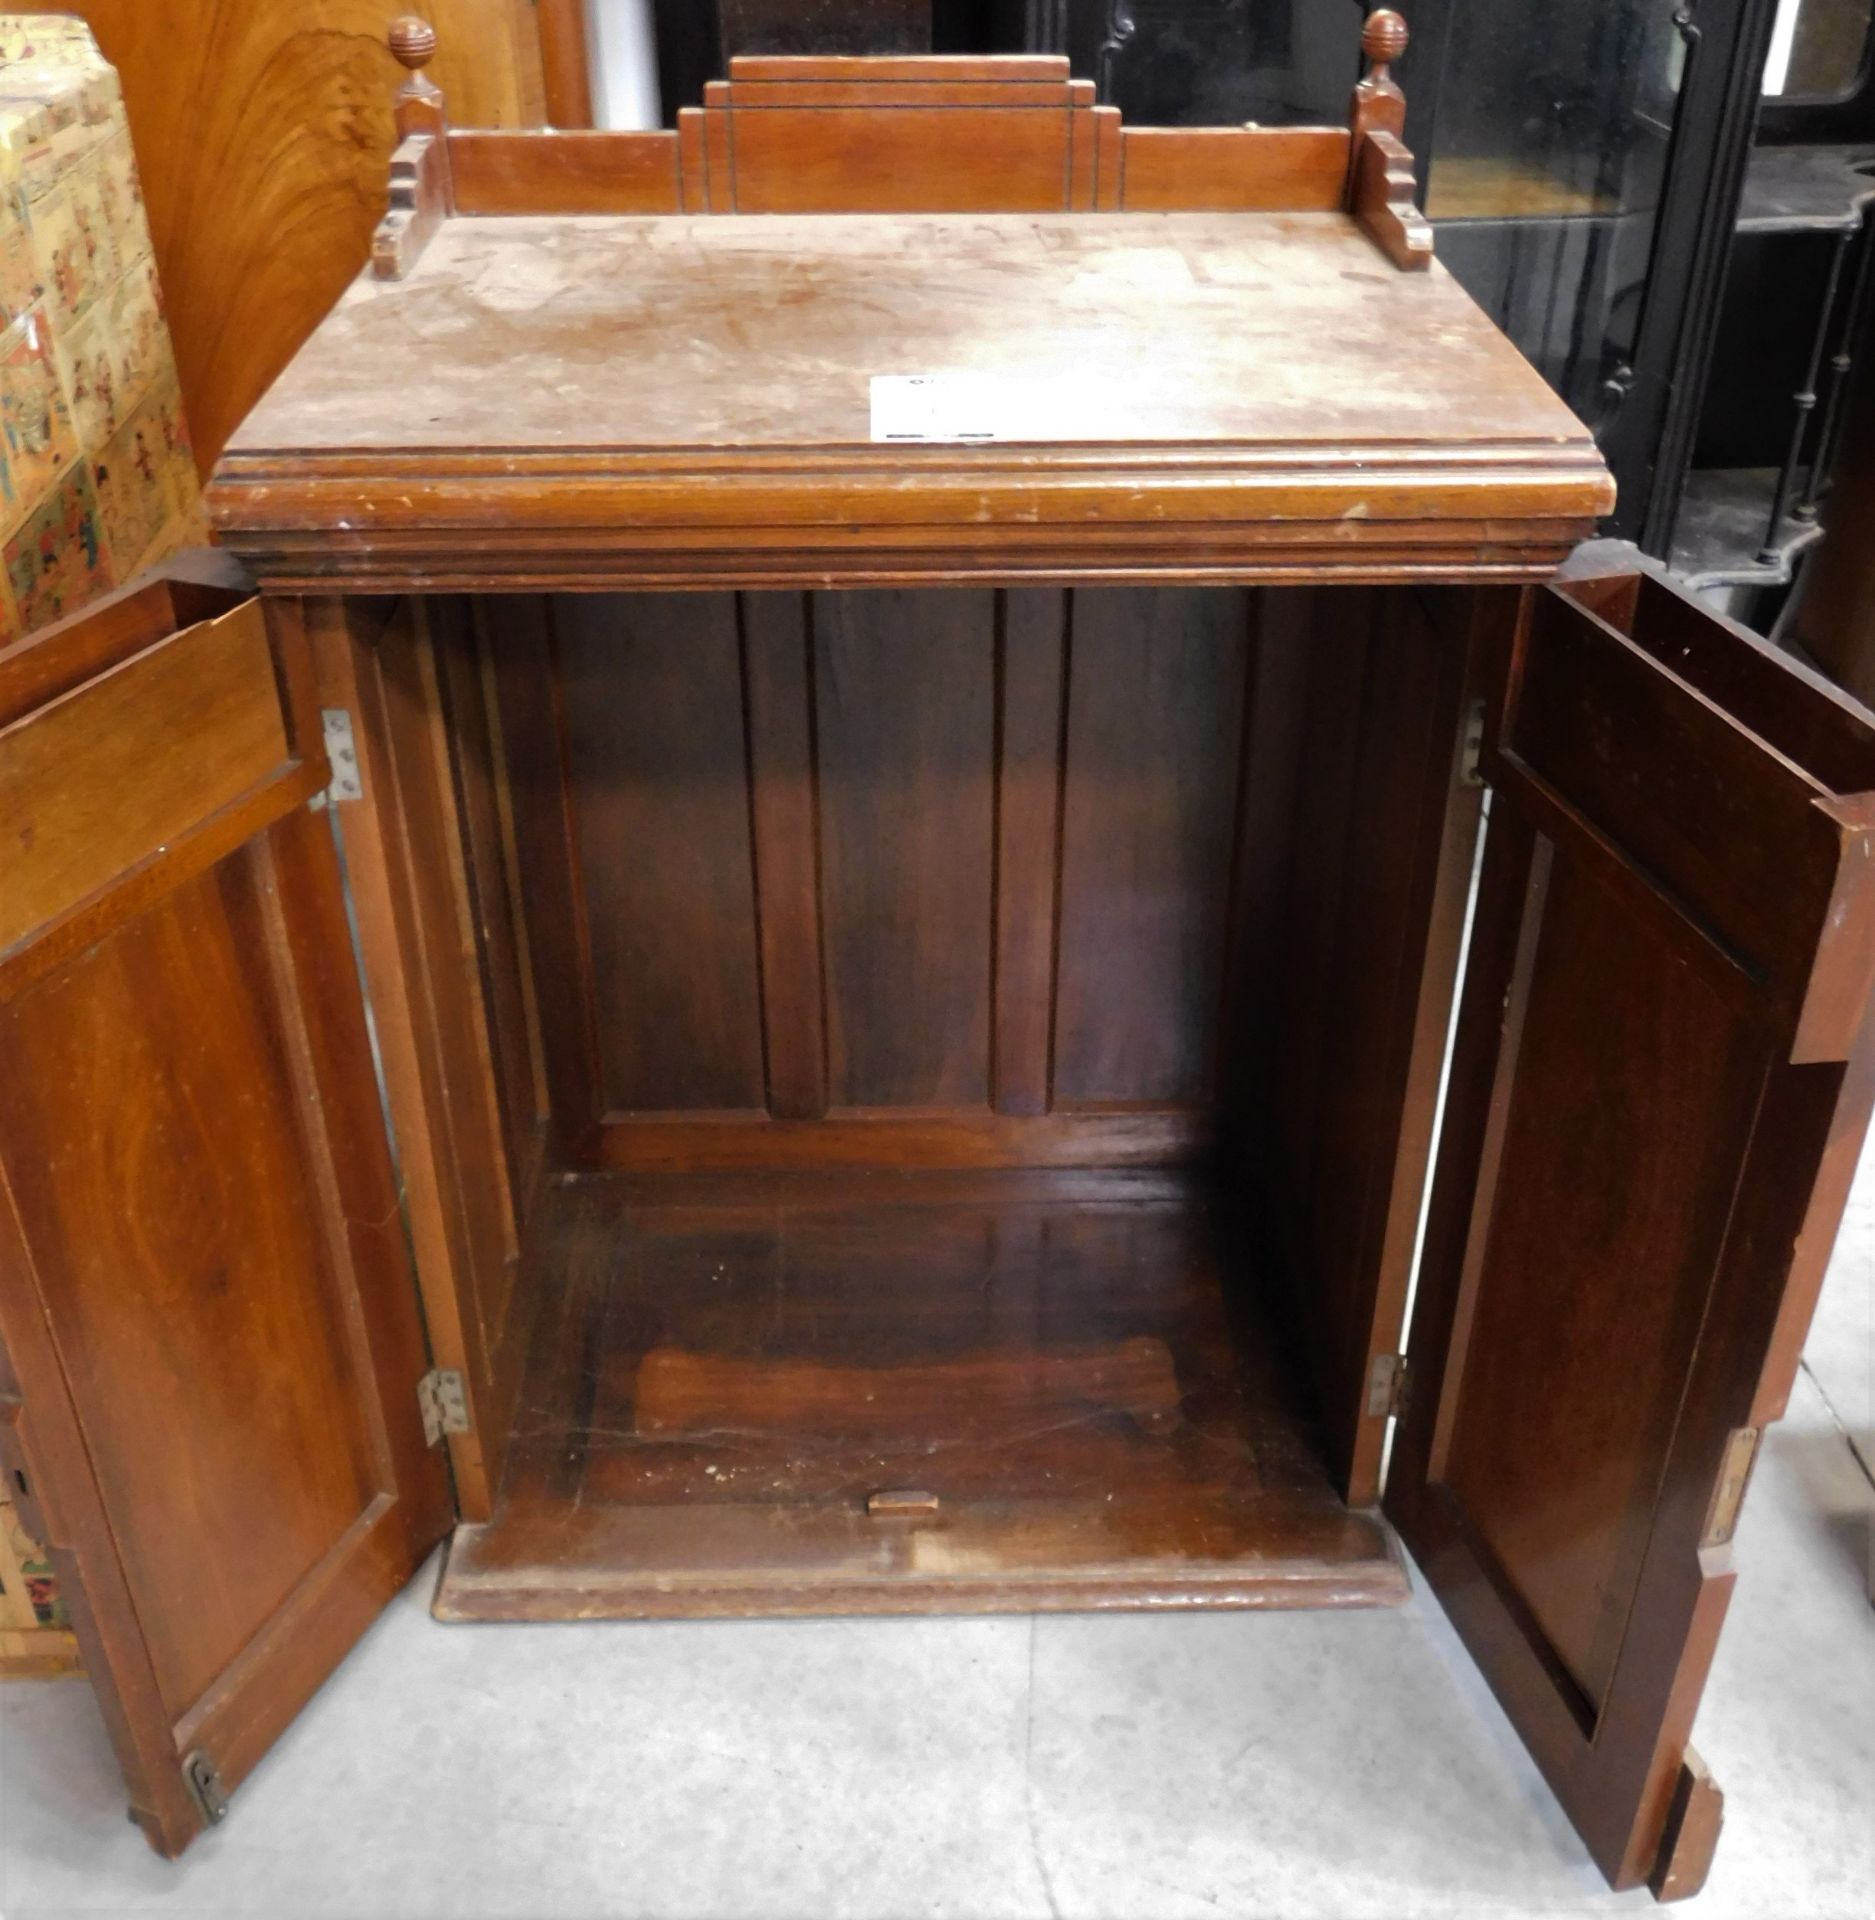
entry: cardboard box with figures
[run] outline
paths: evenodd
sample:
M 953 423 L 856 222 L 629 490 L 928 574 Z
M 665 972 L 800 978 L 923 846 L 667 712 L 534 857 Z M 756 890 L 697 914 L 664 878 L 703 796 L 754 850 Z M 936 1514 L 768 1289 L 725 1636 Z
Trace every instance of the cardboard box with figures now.
M 0 14 L 0 595 L 0 645 L 71 611 L 178 548 L 204 539 L 200 497 L 120 87 L 84 22 L 66 16 Z

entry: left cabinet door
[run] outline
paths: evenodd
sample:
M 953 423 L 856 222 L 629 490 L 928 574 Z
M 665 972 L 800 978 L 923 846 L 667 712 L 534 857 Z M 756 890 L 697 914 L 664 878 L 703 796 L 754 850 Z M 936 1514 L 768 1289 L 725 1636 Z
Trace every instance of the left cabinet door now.
M 294 609 L 265 608 L 207 562 L 196 580 L 156 580 L 0 654 L 0 1470 L 57 1567 L 140 1823 L 159 1852 L 175 1854 L 205 1825 L 451 1523 L 447 1466 L 425 1443 L 417 1386 L 428 1365 L 331 832 L 312 802 L 329 778 Z

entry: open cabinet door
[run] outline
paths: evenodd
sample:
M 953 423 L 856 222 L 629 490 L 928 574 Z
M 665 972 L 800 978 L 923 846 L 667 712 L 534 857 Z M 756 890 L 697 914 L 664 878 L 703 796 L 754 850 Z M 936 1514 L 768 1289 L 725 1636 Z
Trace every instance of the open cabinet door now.
M 427 1446 L 417 1390 L 427 1364 L 330 829 L 312 802 L 329 778 L 301 635 L 211 569 L 210 583 L 157 580 L 0 654 L 0 1462 L 27 1524 L 52 1553 L 141 1825 L 160 1852 L 176 1853 L 206 1824 L 452 1520 L 444 1456 Z
M 1395 1443 L 1385 1505 L 1602 1870 L 1618 1888 L 1648 1881 L 1663 1899 L 1698 1889 L 1716 1837 L 1721 1799 L 1686 1744 L 1732 1582 L 1728 1546 L 1763 1425 L 1781 1415 L 1869 1114 L 1872 1063 L 1865 1017 L 1875 953 L 1875 736 L 1863 711 L 1757 639 L 1603 549 L 1585 549 L 1562 583 L 1533 592 L 1502 677 L 1482 764 L 1493 797 L 1412 1338 L 1412 1394 Z

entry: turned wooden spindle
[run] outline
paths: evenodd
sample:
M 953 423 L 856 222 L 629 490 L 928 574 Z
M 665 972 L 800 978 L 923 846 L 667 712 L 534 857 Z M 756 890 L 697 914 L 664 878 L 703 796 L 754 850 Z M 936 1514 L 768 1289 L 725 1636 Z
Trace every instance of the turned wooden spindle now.
M 1383 131 L 1398 137 L 1403 135 L 1405 123 L 1405 97 L 1389 70 L 1408 48 L 1408 27 L 1402 15 L 1389 9 L 1380 9 L 1367 16 L 1360 43 L 1369 69 L 1354 91 L 1350 120 L 1356 150 L 1364 133 Z
M 392 21 L 386 38 L 391 54 L 408 72 L 393 101 L 399 140 L 417 133 L 442 133 L 444 125 L 442 92 L 423 70 L 436 52 L 437 38 L 434 28 L 419 16 L 403 15 Z

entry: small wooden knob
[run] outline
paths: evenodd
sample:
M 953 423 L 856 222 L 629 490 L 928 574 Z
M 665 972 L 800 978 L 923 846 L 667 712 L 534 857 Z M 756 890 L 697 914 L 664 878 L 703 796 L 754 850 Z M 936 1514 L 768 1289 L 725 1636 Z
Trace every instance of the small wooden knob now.
M 1384 67 L 1398 60 L 1405 52 L 1408 42 L 1408 25 L 1399 13 L 1390 9 L 1380 9 L 1369 15 L 1364 26 L 1361 43 L 1363 52 L 1369 62 L 1378 67 Z
M 395 59 L 413 74 L 427 64 L 436 51 L 437 37 L 434 28 L 426 21 L 414 15 L 399 16 L 392 22 L 387 35 L 388 46 Z

